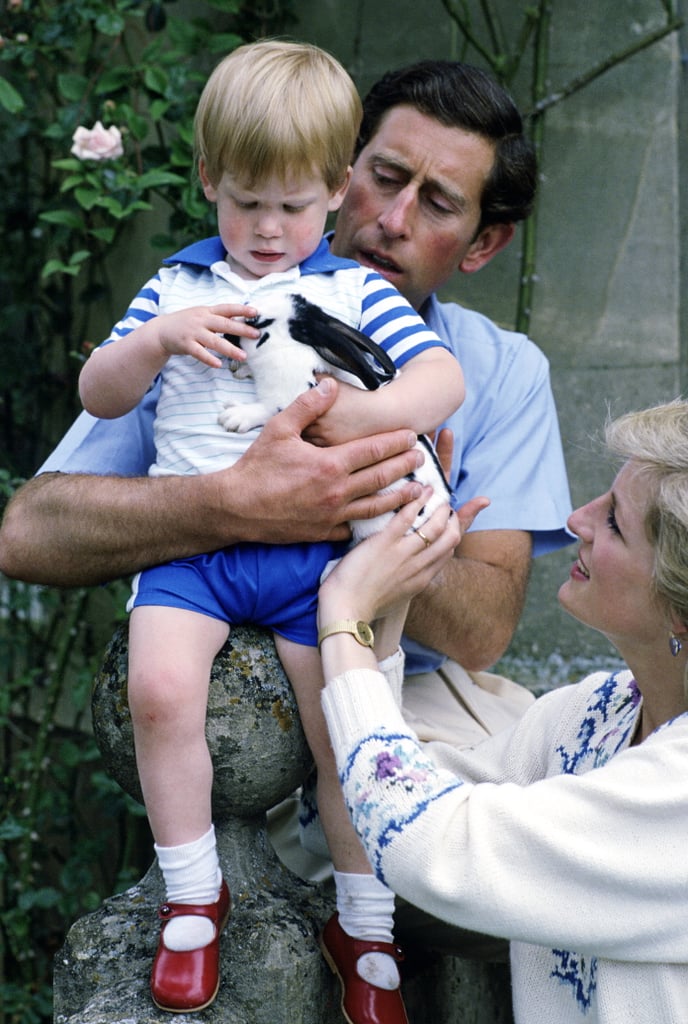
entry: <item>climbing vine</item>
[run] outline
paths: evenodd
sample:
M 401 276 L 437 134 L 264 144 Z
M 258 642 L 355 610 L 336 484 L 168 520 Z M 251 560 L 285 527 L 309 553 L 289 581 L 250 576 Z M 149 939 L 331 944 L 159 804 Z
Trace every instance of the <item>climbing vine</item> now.
M 524 113 L 529 133 L 539 154 L 543 148 L 547 112 L 585 88 L 593 81 L 679 29 L 684 22 L 678 13 L 676 0 L 655 0 L 662 12 L 662 24 L 639 35 L 628 45 L 612 50 L 601 60 L 566 82 L 550 83 L 549 44 L 554 14 L 552 0 L 533 0 L 523 5 L 517 30 L 508 32 L 505 27 L 506 5 L 500 0 L 481 0 L 477 5 L 466 0 L 440 0 L 463 42 L 463 55 L 474 53 L 480 61 L 506 88 L 510 88 L 526 57 L 530 57 L 531 71 L 529 104 Z M 537 204 L 534 213 L 524 225 L 521 247 L 521 270 L 515 327 L 528 334 L 536 276 L 536 244 Z M 508 10 L 509 25 L 513 26 L 514 8 Z

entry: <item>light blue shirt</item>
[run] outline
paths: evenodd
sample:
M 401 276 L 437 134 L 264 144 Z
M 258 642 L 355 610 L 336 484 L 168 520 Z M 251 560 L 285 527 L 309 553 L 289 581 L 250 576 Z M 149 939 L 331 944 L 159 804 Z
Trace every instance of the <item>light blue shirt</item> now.
M 534 556 L 545 554 L 573 542 L 565 524 L 572 507 L 547 359 L 539 348 L 525 335 L 501 329 L 483 315 L 453 303 L 441 303 L 432 295 L 420 312 L 428 324 L 450 347 L 462 365 L 467 393 L 463 404 L 444 424 L 454 432 L 454 453 L 450 480 L 455 508 L 474 496 L 489 496 L 491 505 L 481 512 L 475 523 L 476 530 L 522 530 L 531 532 Z M 429 671 L 438 667 L 446 659 L 431 649 L 405 638 L 407 674 Z

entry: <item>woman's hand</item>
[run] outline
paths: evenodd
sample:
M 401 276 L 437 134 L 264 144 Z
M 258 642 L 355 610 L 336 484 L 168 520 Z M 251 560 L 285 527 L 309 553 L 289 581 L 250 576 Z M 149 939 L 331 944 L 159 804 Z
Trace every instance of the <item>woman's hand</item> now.
M 319 625 L 341 618 L 363 619 L 368 622 L 392 614 L 425 588 L 451 557 L 462 536 L 480 510 L 488 505 L 488 498 L 476 498 L 465 504 L 457 513 L 453 513 L 448 505 L 443 506 L 424 524 L 420 533 L 412 531 L 412 525 L 428 496 L 427 490 L 420 499 L 410 502 L 398 511 L 385 529 L 361 543 L 347 553 L 321 587 L 319 598 Z

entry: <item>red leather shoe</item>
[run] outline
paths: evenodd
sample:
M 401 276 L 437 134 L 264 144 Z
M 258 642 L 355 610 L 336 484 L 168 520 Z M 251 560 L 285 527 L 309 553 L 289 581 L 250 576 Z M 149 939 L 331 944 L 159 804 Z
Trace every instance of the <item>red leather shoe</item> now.
M 399 988 L 390 990 L 377 987 L 361 978 L 356 969 L 359 958 L 366 953 L 379 952 L 392 956 L 398 963 L 405 958 L 400 947 L 392 943 L 354 939 L 344 932 L 339 923 L 339 918 L 336 912 L 326 924 L 320 938 L 320 947 L 327 962 L 334 973 L 338 976 L 342 990 L 341 1009 L 349 1024 L 409 1024 Z
M 163 923 L 151 977 L 151 993 L 154 1003 L 161 1009 L 172 1012 L 183 1012 L 191 1010 L 202 1010 L 214 1001 L 219 987 L 219 939 L 230 914 L 231 899 L 227 883 L 223 880 L 218 901 L 209 905 L 191 905 L 175 903 L 164 903 L 159 910 L 159 916 Z M 176 916 L 201 916 L 209 918 L 215 926 L 215 937 L 207 946 L 189 951 L 177 951 L 166 949 L 162 938 L 167 922 Z

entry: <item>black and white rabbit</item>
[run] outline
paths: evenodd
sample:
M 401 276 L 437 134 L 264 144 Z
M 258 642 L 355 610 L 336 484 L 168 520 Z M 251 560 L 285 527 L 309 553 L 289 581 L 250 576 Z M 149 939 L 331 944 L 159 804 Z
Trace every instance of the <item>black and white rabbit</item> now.
M 316 383 L 316 373 L 328 373 L 348 383 L 374 390 L 393 379 L 397 371 L 388 354 L 367 336 L 327 313 L 297 292 L 270 298 L 270 308 L 250 322 L 262 332 L 257 340 L 242 338 L 240 343 L 248 358 L 234 369 L 235 376 L 254 378 L 257 401 L 249 404 L 228 403 L 218 417 L 219 422 L 227 431 L 243 433 L 260 426 Z M 426 437 L 421 436 L 416 444 L 424 453 L 424 463 L 408 477 L 433 488 L 434 494 L 419 513 L 414 525 L 417 530 L 440 505 L 449 501 L 450 491 L 432 445 Z M 382 529 L 393 513 L 388 513 L 371 519 L 351 521 L 352 536 L 356 543 Z M 401 484 L 397 483 L 385 490 L 396 490 Z

